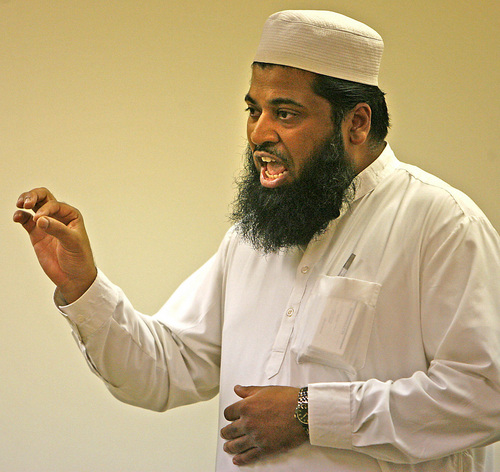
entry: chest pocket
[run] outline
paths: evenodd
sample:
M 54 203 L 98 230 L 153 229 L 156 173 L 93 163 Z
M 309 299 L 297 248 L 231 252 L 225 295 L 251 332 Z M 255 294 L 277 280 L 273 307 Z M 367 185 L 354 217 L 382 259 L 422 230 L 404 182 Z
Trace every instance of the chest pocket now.
M 343 277 L 333 277 L 324 275 L 318 282 L 304 312 L 304 318 L 300 328 L 300 333 L 296 338 L 292 350 L 295 354 L 299 363 L 310 362 L 317 363 L 341 369 L 354 373 L 361 369 L 364 365 L 375 314 L 375 309 L 381 285 L 377 283 Z

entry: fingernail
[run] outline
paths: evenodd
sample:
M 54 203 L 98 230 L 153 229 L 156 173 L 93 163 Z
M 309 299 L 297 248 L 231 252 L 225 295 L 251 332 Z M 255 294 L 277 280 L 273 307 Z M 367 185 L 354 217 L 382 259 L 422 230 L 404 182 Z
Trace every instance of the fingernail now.
M 47 218 L 43 217 L 39 219 L 39 223 L 38 223 L 40 228 L 45 230 L 46 229 L 48 228 L 49 224 L 49 220 Z

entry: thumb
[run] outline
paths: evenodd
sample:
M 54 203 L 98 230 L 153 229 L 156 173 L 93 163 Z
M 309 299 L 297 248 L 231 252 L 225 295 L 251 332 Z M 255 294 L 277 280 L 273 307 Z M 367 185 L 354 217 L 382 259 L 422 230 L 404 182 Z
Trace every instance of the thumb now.
M 246 386 L 236 385 L 234 388 L 235 393 L 241 398 L 246 398 L 253 395 L 263 387 L 251 386 Z
M 38 218 L 36 222 L 37 227 L 49 235 L 53 236 L 59 240 L 66 246 L 70 246 L 74 244 L 71 237 L 73 232 L 63 223 L 55 219 L 45 216 L 41 216 L 43 217 Z
M 41 230 L 47 231 L 48 227 L 49 227 L 50 223 L 49 219 L 46 217 L 41 217 L 37 222 L 37 224 L 38 228 L 43 229 Z

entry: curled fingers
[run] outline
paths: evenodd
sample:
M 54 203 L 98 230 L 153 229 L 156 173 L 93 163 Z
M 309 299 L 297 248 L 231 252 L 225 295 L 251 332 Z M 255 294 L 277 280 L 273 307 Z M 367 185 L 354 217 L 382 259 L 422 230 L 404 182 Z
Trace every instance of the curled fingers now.
M 17 200 L 16 205 L 19 208 L 36 211 L 49 201 L 56 199 L 51 192 L 47 189 L 43 187 L 38 188 L 22 193 Z

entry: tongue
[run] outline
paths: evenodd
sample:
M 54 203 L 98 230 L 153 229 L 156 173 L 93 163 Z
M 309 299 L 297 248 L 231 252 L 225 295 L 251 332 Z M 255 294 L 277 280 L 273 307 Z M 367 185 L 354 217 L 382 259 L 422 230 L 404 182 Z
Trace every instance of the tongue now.
M 285 171 L 287 167 L 275 161 L 267 163 L 267 171 L 272 175 L 276 175 L 281 173 Z

